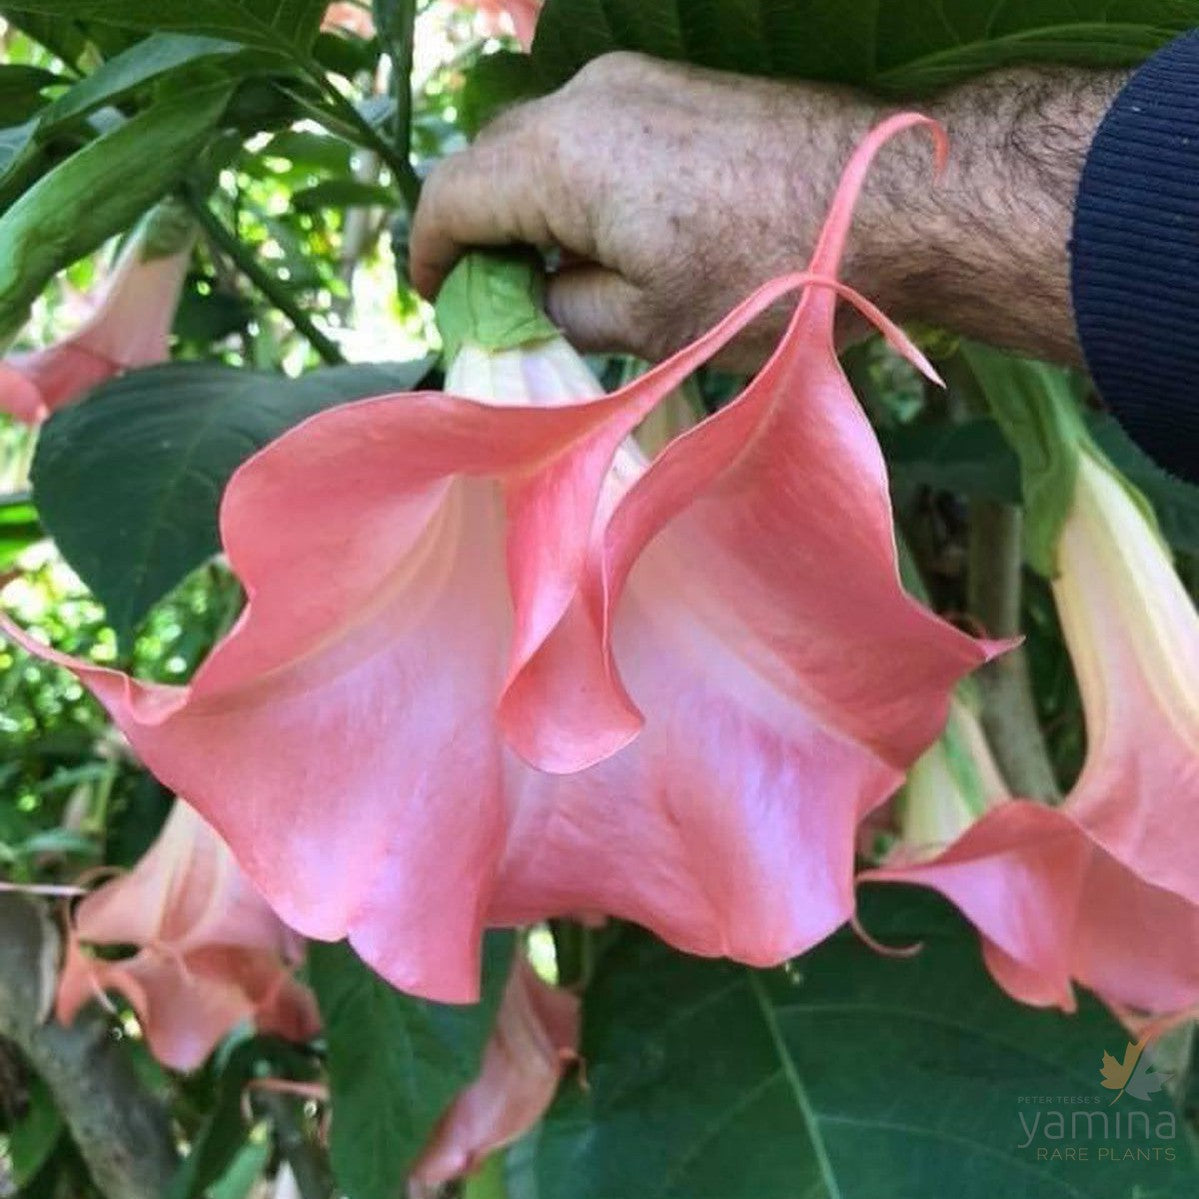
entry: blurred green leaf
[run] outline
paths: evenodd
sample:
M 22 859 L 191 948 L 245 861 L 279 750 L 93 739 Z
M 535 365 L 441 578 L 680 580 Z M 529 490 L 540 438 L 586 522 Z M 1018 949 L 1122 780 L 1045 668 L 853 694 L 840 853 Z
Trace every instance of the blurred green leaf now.
M 18 554 L 45 535 L 35 508 L 25 493 L 0 497 L 0 570 L 10 567 Z
M 506 108 L 535 96 L 539 88 L 529 55 L 506 51 L 500 51 L 480 58 L 467 72 L 459 103 L 459 122 L 464 132 L 473 137 L 485 125 Z
M 238 1044 L 220 1068 L 207 1108 L 207 1117 L 194 1138 L 189 1152 L 176 1173 L 164 1199 L 198 1199 L 202 1196 L 216 1194 L 218 1188 L 227 1185 L 234 1190 L 246 1172 L 254 1179 L 261 1170 L 261 1163 L 253 1173 L 244 1161 L 240 1171 L 237 1166 L 247 1148 L 255 1150 L 254 1161 L 259 1147 L 246 1145 L 252 1128 L 246 1117 L 247 1088 L 254 1078 L 264 1074 L 280 1077 L 304 1076 L 305 1072 L 296 1070 L 301 1060 L 294 1049 L 271 1038 L 256 1037 Z
M 13 8 L 20 12 L 72 18 L 85 18 L 148 31 L 206 34 L 268 49 L 306 51 L 315 36 L 326 5 L 325 0 L 185 0 L 182 4 L 157 0 L 20 0 Z
M 921 485 L 974 497 L 1013 503 L 1021 502 L 1021 484 L 1018 460 L 993 419 L 976 418 L 958 424 L 945 420 L 879 430 L 879 437 L 894 479 L 900 483 Z M 1152 504 L 1164 537 L 1178 551 L 1199 554 L 1199 487 L 1165 473 L 1131 440 L 1113 416 L 1091 414 L 1087 419 L 1088 430 L 1113 463 Z
M 428 359 L 408 363 L 341 367 L 314 371 L 297 379 L 210 363 L 174 364 L 133 371 L 94 390 L 84 402 L 59 412 L 43 428 L 33 467 L 34 496 L 43 521 L 66 558 L 105 607 L 110 622 L 125 643 L 151 606 L 187 574 L 219 549 L 217 514 L 224 485 L 240 463 L 294 424 L 319 411 L 361 397 L 412 389 L 429 369 Z
M 534 63 L 544 89 L 562 84 L 589 60 L 611 50 L 624 49 L 740 73 L 855 83 L 898 93 L 926 92 L 1006 63 L 1044 61 L 1110 66 L 1136 64 L 1174 36 L 1199 24 L 1198 0 L 1038 0 L 1026 4 L 1002 0 L 744 0 L 546 0 L 533 49 Z
M 46 87 L 70 81 L 47 70 L 37 67 L 18 64 L 5 63 L 0 65 L 0 125 L 7 126 L 24 122 L 46 104 L 40 92 Z
M 348 178 L 328 180 L 293 193 L 291 202 L 294 211 L 309 212 L 324 209 L 341 209 L 353 207 L 380 207 L 390 210 L 396 208 L 398 201 L 394 192 L 386 187 Z
M 510 1199 L 856 1199 L 926 1199 L 935 1195 L 985 1199 L 1018 1194 L 1023 1199 L 1172 1197 L 1195 1193 L 1199 1178 L 1186 1126 L 1179 1120 L 1174 1140 L 1118 1137 L 1113 1161 L 1099 1158 L 1114 1142 L 1100 1133 L 1046 1140 L 1043 1115 L 1056 1107 L 1074 1111 L 1108 1112 L 1099 1069 L 1108 1046 L 1124 1047 L 1127 1031 L 1096 1001 L 1084 995 L 1075 1016 L 1018 1005 L 996 987 L 983 966 L 976 931 L 937 897 L 916 890 L 864 888 L 860 915 L 865 927 L 888 943 L 924 946 L 913 958 L 883 957 L 846 929 L 784 970 L 762 971 L 682 955 L 631 929 L 602 958 L 585 1000 L 582 1050 L 587 1082 L 568 1079 L 541 1130 L 510 1153 Z M 1085 1162 L 1039 1158 L 1036 1150 L 1082 1143 L 1090 1148 Z M 1122 1160 L 1123 1149 L 1162 1143 L 1177 1160 Z M 1154 1127 L 1170 1106 L 1157 1098 L 1143 1109 Z M 1040 1113 L 1043 1125 L 1032 1141 L 1024 1125 Z M 1080 1097 L 1055 1106 L 1053 1096 Z
M 9 1151 L 13 1165 L 14 1180 L 19 1188 L 28 1185 L 41 1170 L 55 1149 L 64 1131 L 64 1122 L 49 1090 L 41 1080 L 35 1077 L 29 1083 L 27 1107 L 23 1115 L 8 1131 Z
M 1021 500 L 1021 481 L 1018 461 L 995 422 L 988 417 L 958 423 L 946 419 L 878 429 L 879 438 L 894 478 L 902 483 L 920 485 L 974 497 L 1016 503 Z
M 44 176 L 0 218 L 0 338 L 13 335 L 26 318 L 31 305 L 55 273 L 98 247 L 105 239 L 126 229 L 187 172 L 211 135 L 231 92 L 231 84 L 205 84 L 170 96 L 92 142 Z
M 482 1002 L 471 1006 L 447 1006 L 413 998 L 393 988 L 366 966 L 346 943 L 309 945 L 309 970 L 325 1024 L 334 1119 L 331 1152 L 337 1183 L 353 1199 L 395 1199 L 440 1117 L 457 1093 L 476 1078 L 513 957 L 512 935 L 492 932 L 485 940 Z

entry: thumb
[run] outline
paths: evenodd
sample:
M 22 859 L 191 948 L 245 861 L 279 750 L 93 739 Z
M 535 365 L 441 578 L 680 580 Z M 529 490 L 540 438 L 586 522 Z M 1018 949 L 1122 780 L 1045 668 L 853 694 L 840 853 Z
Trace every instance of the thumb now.
M 551 320 L 558 325 L 575 348 L 583 352 L 639 352 L 637 311 L 639 307 L 640 290 L 616 272 L 602 267 L 589 265 L 567 268 L 550 277 L 547 284 L 546 307 Z

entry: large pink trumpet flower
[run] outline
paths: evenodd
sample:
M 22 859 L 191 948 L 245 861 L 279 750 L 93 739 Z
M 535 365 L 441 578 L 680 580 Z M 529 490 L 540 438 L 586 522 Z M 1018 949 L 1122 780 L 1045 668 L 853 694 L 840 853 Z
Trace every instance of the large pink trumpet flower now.
M 918 883 L 940 891 L 960 908 L 982 934 L 987 965 L 1008 993 L 1029 1003 L 1074 1008 L 1073 983 L 1085 984 L 1118 1009 L 1167 1014 L 1199 1004 L 1199 831 L 1193 818 L 1199 801 L 1199 618 L 1140 500 L 1082 435 L 1069 452 L 1076 457 L 1072 499 L 1056 540 L 1054 594 L 1083 697 L 1089 743 L 1084 772 L 1059 809 L 1019 800 L 1000 803 L 978 821 L 962 820 L 963 834 L 869 873 L 866 879 Z M 1052 469 L 1061 470 L 1061 452 L 1038 455 Z M 1050 429 L 1054 421 L 1038 420 L 1028 428 Z
M 543 982 L 522 954 L 518 955 L 501 1002 L 494 1030 L 486 1048 L 479 1078 L 458 1096 L 440 1122 L 431 1142 L 412 1172 L 412 1199 L 434 1193 L 437 1185 L 473 1172 L 494 1152 L 513 1143 L 538 1122 L 552 1102 L 565 1069 L 577 1057 L 581 1003 L 574 994 Z
M 189 225 L 179 230 L 179 214 L 157 210 L 125 249 L 115 269 L 101 286 L 91 315 L 77 331 L 46 349 L 9 355 L 0 364 L 0 411 L 32 425 L 41 422 L 54 412 L 80 399 L 89 389 L 126 370 L 165 361 L 169 358 L 169 335 L 190 260 L 193 237 Z M 169 235 L 169 248 L 162 246 L 164 227 Z
M 26 648 L 72 668 L 103 702 L 151 770 L 202 810 L 288 925 L 316 939 L 349 937 L 361 956 L 399 988 L 445 1002 L 476 998 L 481 930 L 583 912 L 635 920 L 685 951 L 772 965 L 820 941 L 853 912 L 853 831 L 942 730 L 953 685 L 995 651 L 944 623 L 902 590 L 887 485 L 881 451 L 836 359 L 833 326 L 837 294 L 846 295 L 909 359 L 931 370 L 899 329 L 835 279 L 855 200 L 873 155 L 889 137 L 925 120 L 900 115 L 870 134 L 849 165 L 809 272 L 769 283 L 692 346 L 609 397 L 506 273 L 485 259 L 468 259 L 450 283 L 443 323 L 457 349 L 444 393 L 391 396 L 347 405 L 312 418 L 243 465 L 225 492 L 221 520 L 225 550 L 248 592 L 246 613 L 186 687 L 164 687 L 63 657 L 9 626 Z M 797 290 L 801 298 L 774 357 L 733 403 L 674 441 L 648 466 L 628 437 L 647 412 L 768 307 Z
M 253 1022 L 261 1031 L 306 1041 L 320 1029 L 319 1017 L 311 993 L 292 977 L 292 967 L 302 958 L 303 942 L 280 922 L 237 865 L 233 856 L 211 827 L 184 802 L 177 801 L 158 839 L 130 873 L 102 885 L 76 905 L 55 1007 L 59 1020 L 69 1024 L 84 1004 L 107 989 L 122 993 L 137 1014 L 152 1053 L 165 1064 L 177 1070 L 193 1070 L 205 1060 L 218 1042 L 244 1020 Z M 135 946 L 134 956 L 108 961 L 87 953 L 84 946 Z

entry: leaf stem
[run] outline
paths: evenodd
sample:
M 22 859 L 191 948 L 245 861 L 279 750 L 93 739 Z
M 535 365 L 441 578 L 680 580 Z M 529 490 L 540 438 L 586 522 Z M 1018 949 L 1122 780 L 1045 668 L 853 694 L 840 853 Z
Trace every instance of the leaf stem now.
M 189 194 L 188 203 L 208 239 L 233 261 L 242 274 L 289 320 L 294 327 L 312 346 L 327 365 L 342 365 L 346 361 L 338 346 L 320 330 L 298 304 L 283 282 L 262 267 L 249 249 L 223 224 L 206 204 Z

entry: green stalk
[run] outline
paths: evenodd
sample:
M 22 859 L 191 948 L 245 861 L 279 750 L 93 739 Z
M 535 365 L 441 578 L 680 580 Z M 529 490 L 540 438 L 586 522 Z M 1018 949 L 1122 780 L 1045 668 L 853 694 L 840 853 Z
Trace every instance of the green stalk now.
M 338 346 L 320 330 L 298 304 L 283 282 L 266 271 L 248 249 L 216 216 L 204 203 L 189 196 L 188 202 L 199 224 L 210 241 L 234 262 L 240 272 L 277 308 L 284 314 L 294 327 L 313 347 L 327 365 L 342 365 L 345 360 Z

